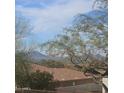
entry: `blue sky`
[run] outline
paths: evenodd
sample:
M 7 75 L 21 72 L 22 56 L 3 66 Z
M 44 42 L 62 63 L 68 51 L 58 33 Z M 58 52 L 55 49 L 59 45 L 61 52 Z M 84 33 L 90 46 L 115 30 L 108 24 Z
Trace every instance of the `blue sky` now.
M 33 28 L 32 31 L 32 35 L 25 39 L 26 41 L 24 42 L 30 43 L 31 41 L 35 42 L 34 41 L 38 43 L 42 43 L 52 39 L 54 39 L 57 34 L 61 33 L 63 28 L 68 26 L 70 25 L 72 20 L 73 20 L 74 16 L 80 13 L 85 13 L 91 11 L 93 2 L 93 0 L 16 0 L 16 13 L 18 13 L 18 12 L 22 15 L 30 20 L 30 24 L 31 24 Z

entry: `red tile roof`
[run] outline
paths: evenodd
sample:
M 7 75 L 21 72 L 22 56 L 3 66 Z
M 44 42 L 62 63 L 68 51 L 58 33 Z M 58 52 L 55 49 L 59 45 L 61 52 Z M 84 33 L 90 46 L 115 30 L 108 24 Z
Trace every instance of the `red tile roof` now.
M 63 81 L 70 80 L 81 79 L 85 79 L 89 77 L 87 77 L 81 72 L 74 70 L 66 68 L 50 68 L 43 66 L 35 64 L 30 65 L 32 66 L 32 70 L 34 71 L 38 70 L 42 72 L 45 71 L 50 73 L 53 74 L 54 78 L 54 80 Z

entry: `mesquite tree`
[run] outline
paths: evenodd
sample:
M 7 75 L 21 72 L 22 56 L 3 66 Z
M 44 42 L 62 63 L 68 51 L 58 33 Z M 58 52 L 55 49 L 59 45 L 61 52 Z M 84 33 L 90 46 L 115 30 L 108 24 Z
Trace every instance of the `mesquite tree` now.
M 57 35 L 56 39 L 52 41 L 47 42 L 43 44 L 42 43 L 41 49 L 46 52 L 46 54 L 54 56 L 61 56 L 69 59 L 78 69 L 86 74 L 86 73 L 90 73 L 90 76 L 92 76 L 95 82 L 96 82 L 104 87 L 107 93 L 107 87 L 102 83 L 101 79 L 106 75 L 108 75 L 108 27 L 107 20 L 108 16 L 107 11 L 108 6 L 107 8 L 108 1 L 106 0 L 96 0 L 93 5 L 97 11 L 98 12 L 102 13 L 103 14 L 96 17 L 95 18 L 85 14 L 80 14 L 76 16 L 72 26 L 65 28 L 64 29 L 63 34 Z M 103 72 L 99 71 L 102 70 Z

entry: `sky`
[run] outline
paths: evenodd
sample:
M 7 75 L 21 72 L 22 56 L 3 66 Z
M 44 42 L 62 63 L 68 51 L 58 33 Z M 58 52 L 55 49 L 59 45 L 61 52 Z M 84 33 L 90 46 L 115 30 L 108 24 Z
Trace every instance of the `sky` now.
M 25 43 L 30 44 L 32 42 L 42 43 L 52 39 L 54 39 L 57 34 L 61 33 L 64 27 L 68 27 L 71 23 L 74 17 L 75 16 L 80 13 L 86 13 L 92 10 L 92 8 L 93 0 L 16 0 L 16 14 L 18 13 L 28 19 L 30 24 L 32 27 L 32 34 L 28 36 L 25 40 Z

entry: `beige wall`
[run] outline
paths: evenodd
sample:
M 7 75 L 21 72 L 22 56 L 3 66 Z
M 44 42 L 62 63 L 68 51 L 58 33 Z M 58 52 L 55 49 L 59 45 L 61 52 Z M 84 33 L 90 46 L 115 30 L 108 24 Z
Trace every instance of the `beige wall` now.
M 108 88 L 108 78 L 103 78 L 102 81 Z M 102 93 L 105 93 L 105 89 L 103 87 L 102 89 Z

